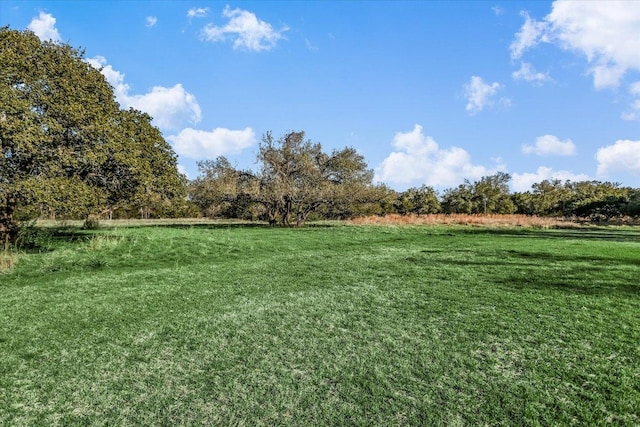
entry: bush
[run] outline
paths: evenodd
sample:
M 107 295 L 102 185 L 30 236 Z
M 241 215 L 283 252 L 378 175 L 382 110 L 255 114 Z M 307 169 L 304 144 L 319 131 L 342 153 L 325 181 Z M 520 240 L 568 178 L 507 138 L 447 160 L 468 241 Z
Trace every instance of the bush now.
M 88 217 L 85 221 L 82 227 L 82 229 L 87 230 L 96 230 L 100 228 L 100 223 L 98 219 L 94 217 Z
M 36 226 L 35 221 L 30 221 L 32 222 L 23 223 L 19 229 L 15 245 L 16 249 L 26 250 L 30 250 L 43 248 L 47 248 L 50 244 L 52 233 L 50 230 L 41 228 Z

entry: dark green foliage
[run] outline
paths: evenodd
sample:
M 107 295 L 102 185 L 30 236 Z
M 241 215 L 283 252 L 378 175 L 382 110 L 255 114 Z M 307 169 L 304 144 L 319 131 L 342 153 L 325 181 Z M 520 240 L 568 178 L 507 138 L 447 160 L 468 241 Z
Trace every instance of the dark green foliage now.
M 637 190 L 621 186 L 615 183 L 595 181 L 572 182 L 568 181 L 564 183 L 558 180 L 547 180 L 534 184 L 531 192 L 513 194 L 512 199 L 517 207 L 518 213 L 531 214 L 542 216 L 557 216 L 585 218 L 595 221 L 605 221 L 624 216 L 637 217 L 640 212 L 636 207 L 637 203 Z
M 84 52 L 65 44 L 43 42 L 32 32 L 0 28 L 0 236 L 5 244 L 15 242 L 18 218 L 55 217 L 86 217 L 91 214 L 110 212 L 125 205 L 132 205 L 148 217 L 148 211 L 184 198 L 186 194 L 184 178 L 177 173 L 175 153 L 152 124 L 149 115 L 133 110 L 121 111 L 114 98 L 113 90 L 102 74 L 85 61 Z
M 483 177 L 478 181 L 473 184 L 473 191 L 474 211 L 471 213 L 479 213 L 486 214 L 490 213 L 503 214 L 510 214 L 515 212 L 515 207 L 510 197 L 509 183 L 512 177 L 508 174 L 503 172 L 499 172 L 493 175 Z
M 516 208 L 511 198 L 509 187 L 511 177 L 508 173 L 499 172 L 494 175 L 482 177 L 480 180 L 471 183 L 467 180 L 456 188 L 446 190 L 443 196 L 442 204 L 442 208 L 445 213 L 472 214 L 510 214 L 515 212 Z
M 629 189 L 628 202 L 623 208 L 624 215 L 628 215 L 634 217 L 640 217 L 640 189 Z
M 431 187 L 424 185 L 418 188 L 411 188 L 398 194 L 396 201 L 394 205 L 397 213 L 405 215 L 410 214 L 414 214 L 418 215 L 439 213 L 441 210 L 441 205 L 436 191 Z
M 466 179 L 465 182 L 457 187 L 445 190 L 442 199 L 442 209 L 444 213 L 448 213 L 469 214 L 473 213 L 476 208 L 474 201 L 474 196 L 473 187 Z
M 52 233 L 50 229 L 43 228 L 35 226 L 35 222 L 24 222 L 20 224 L 15 246 L 19 250 L 24 250 L 29 251 L 34 250 L 46 250 L 49 246 L 52 237 Z

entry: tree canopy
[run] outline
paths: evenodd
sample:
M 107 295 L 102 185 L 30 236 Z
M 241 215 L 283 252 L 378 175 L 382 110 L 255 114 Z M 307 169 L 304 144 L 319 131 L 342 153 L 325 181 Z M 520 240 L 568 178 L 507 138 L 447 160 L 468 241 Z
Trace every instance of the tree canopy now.
M 226 204 L 226 208 L 242 205 L 245 209 L 258 206 L 258 215 L 275 224 L 302 226 L 310 215 L 321 210 L 325 213 L 337 217 L 352 215 L 368 203 L 377 202 L 383 189 L 372 184 L 373 173 L 368 167 L 363 157 L 352 148 L 345 148 L 327 153 L 323 151 L 321 144 L 305 139 L 305 132 L 288 132 L 276 140 L 270 131 L 263 136 L 258 155 L 259 169 L 256 173 L 249 171 L 241 171 L 234 169 L 226 158 L 221 157 L 213 161 L 200 162 L 200 175 L 192 184 L 192 200 L 205 209 Z
M 95 212 L 112 209 L 123 203 L 137 203 L 148 208 L 152 203 L 186 195 L 185 182 L 177 170 L 176 157 L 170 146 L 151 123 L 151 117 L 136 110 L 122 111 L 115 100 L 113 90 L 100 72 L 85 61 L 84 52 L 66 44 L 40 40 L 33 32 L 12 30 L 6 27 L 0 29 L 0 235 L 6 243 L 15 239 L 17 228 L 15 214 L 20 209 L 24 216 L 53 215 L 87 216 Z

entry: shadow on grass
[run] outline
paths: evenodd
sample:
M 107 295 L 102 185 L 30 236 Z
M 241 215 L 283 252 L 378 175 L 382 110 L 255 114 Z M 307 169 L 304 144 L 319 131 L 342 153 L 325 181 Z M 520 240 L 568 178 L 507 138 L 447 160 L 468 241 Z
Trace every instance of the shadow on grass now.
M 164 227 L 174 229 L 191 229 L 189 228 L 218 230 L 221 229 L 244 229 L 248 228 L 255 229 L 290 230 L 300 230 L 320 228 L 335 228 L 334 224 L 313 223 L 307 224 L 302 227 L 288 226 L 283 226 L 279 225 L 275 226 L 271 226 L 267 223 L 259 222 L 253 222 L 249 223 L 232 223 L 216 224 L 212 223 L 198 224 L 173 224 L 151 225 L 147 225 L 133 226 L 136 227 Z
M 504 236 L 527 237 L 550 239 L 597 240 L 627 242 L 635 242 L 640 243 L 640 228 L 637 230 L 618 230 L 606 228 L 590 229 L 524 229 L 508 228 L 504 229 L 484 228 L 479 228 L 455 230 L 455 234 L 472 234 L 474 235 L 483 234 Z
M 631 296 L 636 298 L 640 296 L 640 285 L 633 283 L 602 283 L 602 281 L 587 281 L 579 277 L 572 277 L 572 272 L 565 275 L 557 275 L 553 277 L 545 276 L 538 276 L 530 274 L 526 275 L 511 275 L 504 277 L 496 278 L 495 284 L 519 290 L 532 289 L 544 291 L 549 290 L 554 290 L 568 293 L 603 296 L 623 296 L 627 297 Z
M 636 297 L 640 297 L 640 283 L 631 279 L 622 281 L 618 278 L 607 278 L 609 272 L 616 266 L 630 265 L 635 266 L 640 265 L 638 260 L 622 260 L 604 257 L 595 258 L 589 257 L 560 257 L 549 254 L 543 254 L 539 257 L 534 254 L 527 254 L 525 258 L 532 261 L 526 263 L 522 257 L 518 259 L 511 258 L 507 255 L 503 257 L 476 260 L 462 259 L 438 259 L 437 263 L 441 265 L 450 266 L 455 269 L 478 269 L 478 276 L 487 276 L 484 280 L 495 284 L 513 289 L 557 290 L 567 292 L 594 295 L 606 295 L 619 294 Z M 554 265 L 553 270 L 544 268 L 547 261 L 558 261 L 565 264 Z M 414 257 L 409 257 L 406 261 L 416 265 L 419 261 Z M 570 263 L 579 261 L 580 265 Z M 593 265 L 584 265 L 587 261 Z M 496 270 L 500 271 L 494 274 Z

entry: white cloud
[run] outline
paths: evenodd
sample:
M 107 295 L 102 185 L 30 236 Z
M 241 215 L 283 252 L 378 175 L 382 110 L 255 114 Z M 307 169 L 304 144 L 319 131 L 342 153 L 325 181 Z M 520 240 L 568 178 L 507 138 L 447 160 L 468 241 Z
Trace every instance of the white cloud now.
M 537 169 L 536 173 L 516 173 L 512 174 L 511 186 L 514 192 L 523 192 L 531 190 L 532 185 L 547 180 L 557 179 L 564 182 L 568 180 L 574 182 L 586 181 L 591 179 L 588 175 L 582 174 L 575 174 L 571 172 L 562 170 L 560 171 L 555 171 L 551 168 L 542 166 Z
M 558 0 L 553 3 L 551 12 L 540 23 L 531 18 L 524 12 L 525 22 L 511 45 L 511 55 L 513 59 L 520 58 L 524 52 L 542 41 L 552 43 L 565 50 L 583 54 L 590 65 L 588 72 L 592 74 L 595 88 L 617 87 L 628 70 L 640 71 L 640 30 L 640 2 L 619 0 L 601 1 L 566 1 Z
M 630 106 L 630 110 L 622 114 L 622 118 L 625 120 L 636 120 L 640 119 L 640 81 L 632 83 L 629 87 L 629 93 L 631 96 L 636 98 L 631 102 Z
M 50 40 L 56 42 L 62 41 L 60 35 L 58 31 L 55 27 L 56 19 L 53 15 L 40 11 L 38 17 L 34 17 L 27 27 L 30 30 L 38 36 L 41 40 L 46 41 Z
M 146 26 L 152 28 L 150 27 L 154 27 L 157 23 L 157 17 L 153 16 L 149 16 L 147 17 L 146 18 Z
M 526 81 L 540 84 L 547 81 L 551 81 L 551 79 L 547 73 L 543 73 L 537 72 L 530 63 L 525 62 L 521 62 L 521 66 L 519 70 L 513 72 L 511 77 L 515 80 L 524 80 Z
M 630 106 L 631 110 L 627 112 L 622 114 L 621 116 L 624 120 L 628 120 L 631 121 L 640 119 L 640 99 L 637 99 L 632 102 Z
M 163 129 L 176 129 L 187 123 L 197 124 L 201 118 L 201 109 L 194 95 L 186 91 L 179 83 L 170 88 L 159 86 L 153 87 L 150 92 L 143 95 L 133 95 L 128 98 L 128 106 L 147 112 L 154 118 L 154 124 Z
M 492 10 L 496 16 L 502 16 L 504 13 L 504 9 L 501 7 L 497 6 L 493 6 L 492 9 Z
M 485 83 L 481 77 L 476 76 L 472 76 L 470 82 L 464 86 L 464 94 L 467 100 L 466 110 L 472 115 L 481 111 L 486 107 L 492 107 L 495 103 L 492 99 L 503 86 L 496 82 L 489 84 Z M 500 100 L 501 105 L 510 106 L 511 102 L 509 99 L 504 98 Z
M 155 125 L 164 130 L 175 130 L 188 123 L 195 124 L 201 120 L 201 109 L 194 95 L 186 91 L 180 83 L 169 88 L 155 85 L 148 93 L 141 95 L 130 95 L 130 86 L 124 82 L 125 75 L 109 65 L 104 57 L 98 56 L 87 60 L 92 66 L 100 70 L 107 80 L 114 88 L 115 95 L 122 108 L 136 108 L 151 115 Z
M 640 31 L 640 2 L 631 1 L 579 2 L 556 1 L 551 12 L 546 19 L 554 26 L 554 30 L 562 48 L 576 50 L 585 54 L 589 62 L 595 64 L 591 70 L 594 75 L 594 83 L 595 87 L 618 86 L 623 74 L 629 69 L 640 70 Z
M 232 9 L 227 5 L 223 11 L 223 16 L 230 19 L 225 26 L 217 26 L 209 23 L 203 30 L 203 36 L 205 40 L 213 42 L 221 42 L 229 39 L 233 40 L 233 45 L 234 49 L 242 49 L 259 52 L 265 50 L 270 50 L 275 47 L 278 41 L 284 38 L 284 34 L 289 28 L 285 26 L 278 30 L 276 30 L 268 23 L 257 18 L 255 14 L 245 10 L 237 9 Z
M 208 14 L 209 10 L 208 6 L 207 8 L 192 8 L 188 10 L 187 15 L 190 18 L 199 18 L 206 17 Z
M 108 64 L 106 58 L 97 55 L 96 57 L 87 59 L 87 62 L 95 68 L 101 71 L 101 72 L 114 89 L 114 93 L 117 101 L 120 103 L 123 108 L 127 108 L 128 92 L 130 88 L 124 81 L 125 75 L 116 70 L 114 70 L 112 66 Z
M 448 149 L 441 149 L 432 137 L 424 136 L 422 126 L 416 124 L 411 132 L 397 132 L 392 143 L 396 151 L 390 153 L 376 169 L 375 181 L 399 184 L 408 186 L 424 184 L 442 188 L 459 184 L 464 179 L 476 179 L 495 172 L 495 170 L 489 170 L 483 166 L 474 165 L 468 152 L 458 147 L 452 147 Z M 498 165 L 498 169 L 503 167 Z
M 522 152 L 526 154 L 535 154 L 541 156 L 557 155 L 560 156 L 571 156 L 576 154 L 576 145 L 569 139 L 562 141 L 556 136 L 547 134 L 536 138 L 534 145 L 528 145 L 526 144 L 522 146 Z
M 167 140 L 171 142 L 177 154 L 185 157 L 197 159 L 200 158 L 214 158 L 221 155 L 236 154 L 256 143 L 256 137 L 254 132 L 249 126 L 243 130 L 232 130 L 224 128 L 217 128 L 210 132 L 188 128 L 184 129 L 177 135 L 168 136 Z
M 640 175 L 640 141 L 622 140 L 618 140 L 615 144 L 601 148 L 597 151 L 596 158 L 598 162 L 597 172 L 597 176 L 605 179 L 609 172 L 616 172 L 629 173 L 633 175 Z
M 181 164 L 177 164 L 177 169 L 179 173 L 183 175 L 189 179 L 189 177 L 186 167 Z
M 512 60 L 520 59 L 524 52 L 538 44 L 539 42 L 547 39 L 545 34 L 548 30 L 548 24 L 545 22 L 540 22 L 530 17 L 528 13 L 523 11 L 520 15 L 525 18 L 525 22 L 518 33 L 515 34 L 515 39 L 510 46 Z

